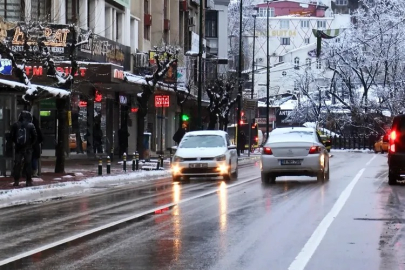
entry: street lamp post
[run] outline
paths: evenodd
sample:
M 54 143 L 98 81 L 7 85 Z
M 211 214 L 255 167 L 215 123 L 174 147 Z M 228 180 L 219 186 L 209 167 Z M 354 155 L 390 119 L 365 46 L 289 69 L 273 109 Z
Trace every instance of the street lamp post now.
M 202 113 L 201 115 L 202 107 L 202 68 L 203 40 L 203 10 L 203 6 L 205 2 L 206 1 L 202 0 L 200 1 L 199 14 L 199 43 L 198 64 L 198 85 L 197 106 L 197 130 L 201 130 L 202 128 Z
M 267 10 L 266 14 L 267 18 L 267 36 L 266 34 L 267 40 L 267 74 L 266 79 L 267 83 L 266 96 L 266 130 L 267 138 L 269 137 L 270 127 L 269 129 L 270 121 L 269 115 L 270 111 L 269 105 L 270 89 L 270 62 L 269 40 L 269 0 L 267 0 Z
M 242 101 L 242 23 L 243 9 L 242 0 L 238 0 L 240 1 L 239 12 L 240 19 L 239 22 L 239 53 L 238 74 L 238 82 L 239 86 L 238 91 L 239 96 L 238 103 L 237 125 L 237 132 L 236 138 L 237 138 L 236 142 L 237 146 L 237 155 L 240 156 L 240 152 L 241 146 L 239 142 L 241 126 L 240 122 L 241 122 Z
M 253 51 L 252 60 L 253 58 L 252 65 L 252 84 L 251 95 L 251 99 L 253 99 L 254 93 L 254 84 L 255 66 L 255 42 L 256 34 L 255 36 L 256 26 L 256 20 L 257 14 L 253 14 L 252 16 L 254 21 L 253 28 Z M 254 9 L 257 10 L 257 8 Z

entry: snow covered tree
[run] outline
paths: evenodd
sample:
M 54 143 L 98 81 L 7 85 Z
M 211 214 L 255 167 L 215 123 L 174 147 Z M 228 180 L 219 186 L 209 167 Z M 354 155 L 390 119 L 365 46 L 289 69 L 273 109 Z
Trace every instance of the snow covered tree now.
M 236 97 L 231 98 L 237 90 L 238 87 L 237 82 L 231 79 L 219 78 L 209 83 L 206 90 L 209 98 L 209 104 L 208 108 L 209 114 L 209 121 L 208 130 L 214 130 L 219 123 L 219 129 L 226 131 L 229 123 L 229 116 L 231 109 L 235 104 L 241 97 L 241 93 L 237 93 Z
M 171 46 L 163 46 L 163 48 L 159 48 L 155 47 L 155 53 L 154 58 L 156 67 L 155 68 L 151 75 L 146 75 L 144 78 L 145 82 L 142 86 L 142 92 L 137 94 L 137 101 L 139 109 L 137 115 L 137 140 L 136 147 L 141 159 L 144 158 L 144 145 L 143 145 L 145 125 L 145 118 L 148 112 L 148 102 L 155 92 L 156 88 L 160 87 L 167 88 L 169 86 L 162 84 L 162 81 L 171 67 L 176 67 L 178 60 L 179 49 L 175 48 Z M 131 74 L 125 74 L 125 80 L 132 81 Z M 168 88 L 173 88 L 173 85 Z M 138 78 L 134 79 L 138 81 Z

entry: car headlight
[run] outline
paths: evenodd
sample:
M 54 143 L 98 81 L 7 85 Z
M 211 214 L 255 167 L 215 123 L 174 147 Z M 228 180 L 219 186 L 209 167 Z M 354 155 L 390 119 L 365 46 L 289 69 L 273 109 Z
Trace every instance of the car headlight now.
M 219 156 L 218 156 L 214 159 L 217 161 L 222 161 L 226 160 L 226 155 L 221 155 Z
M 178 156 L 174 156 L 173 158 L 173 162 L 182 162 L 183 160 L 184 159 Z

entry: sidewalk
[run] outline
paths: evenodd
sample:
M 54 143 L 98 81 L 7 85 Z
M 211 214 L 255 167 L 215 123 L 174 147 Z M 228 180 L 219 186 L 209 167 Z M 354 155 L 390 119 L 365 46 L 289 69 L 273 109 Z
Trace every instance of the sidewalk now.
M 68 182 L 78 182 L 89 179 L 97 178 L 118 178 L 125 176 L 126 179 L 129 174 L 132 178 L 136 178 L 138 174 L 143 176 L 158 174 L 160 172 L 155 170 L 151 171 L 141 170 L 136 171 L 132 171 L 132 160 L 127 161 L 126 173 L 123 169 L 123 162 L 118 160 L 111 161 L 111 174 L 106 173 L 107 168 L 105 159 L 103 160 L 102 173 L 101 177 L 98 174 L 98 159 L 66 159 L 65 164 L 65 174 L 60 174 L 54 173 L 54 166 L 55 162 L 54 159 L 43 159 L 41 163 L 41 175 L 37 178 L 33 178 L 33 185 L 36 186 L 55 185 Z M 18 189 L 25 188 L 25 178 L 21 178 L 19 187 L 12 186 L 14 179 L 8 176 L 6 177 L 0 177 L 0 192 L 3 190 Z M 239 159 L 239 164 L 259 159 L 259 155 L 252 155 L 249 157 L 247 155 L 242 155 Z M 170 160 L 166 159 L 164 162 L 164 167 L 159 171 L 168 173 L 170 167 Z M 142 168 L 142 160 L 139 163 L 139 168 Z M 152 159 L 151 162 L 157 162 L 157 160 Z

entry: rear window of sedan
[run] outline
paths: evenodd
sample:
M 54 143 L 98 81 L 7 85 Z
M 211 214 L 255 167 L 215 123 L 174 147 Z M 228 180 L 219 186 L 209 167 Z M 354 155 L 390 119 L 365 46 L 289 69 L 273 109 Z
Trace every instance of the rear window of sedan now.
M 273 142 L 292 141 L 314 141 L 314 133 L 313 131 L 301 130 L 296 130 L 292 129 L 284 130 L 279 129 L 274 131 L 270 133 L 269 142 Z
M 222 136 L 214 135 L 190 135 L 183 137 L 183 138 L 179 146 L 179 148 L 206 148 L 221 147 L 225 147 L 225 141 L 223 137 Z

